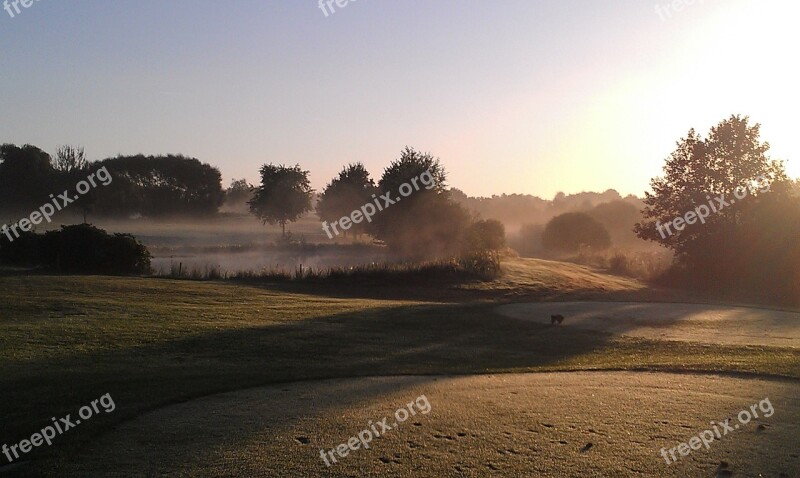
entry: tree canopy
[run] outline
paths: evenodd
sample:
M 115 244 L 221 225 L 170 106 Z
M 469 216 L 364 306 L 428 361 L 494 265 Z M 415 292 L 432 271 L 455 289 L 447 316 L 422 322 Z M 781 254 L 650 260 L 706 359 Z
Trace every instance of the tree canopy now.
M 277 224 L 281 226 L 283 236 L 286 236 L 286 224 L 295 221 L 305 213 L 312 209 L 311 200 L 313 193 L 308 176 L 309 172 L 301 169 L 299 165 L 291 166 L 266 164 L 260 169 L 261 183 L 256 189 L 251 200 L 249 201 L 250 211 L 264 223 Z
M 321 194 L 316 207 L 316 213 L 322 221 L 333 222 L 345 216 L 349 216 L 351 212 L 360 208 L 365 204 L 373 202 L 372 195 L 377 191 L 375 185 L 363 163 L 355 163 L 347 166 L 325 187 Z M 366 232 L 369 223 L 362 222 L 353 225 L 351 230 L 356 234 Z
M 602 225 L 585 213 L 574 212 L 560 215 L 555 217 L 546 225 L 542 237 L 542 244 L 545 250 L 553 252 L 576 252 L 582 247 L 589 247 L 599 250 L 607 249 L 611 244 L 609 233 Z
M 446 187 L 446 173 L 439 160 L 428 153 L 421 153 L 407 146 L 401 153 L 400 157 L 387 167 L 378 183 L 378 195 L 387 199 L 381 199 L 382 204 L 389 200 L 391 204 L 384 204 L 384 209 L 375 219 L 369 228 L 370 234 L 386 243 L 396 253 L 406 256 L 436 256 L 452 254 L 461 251 L 464 245 L 465 237 L 471 218 L 465 209 L 451 200 Z M 401 188 L 407 190 L 410 186 L 412 191 L 406 196 L 401 193 Z
M 698 222 L 668 235 L 658 230 L 658 225 L 670 222 L 703 205 L 713 205 L 716 197 L 733 198 L 739 188 L 745 188 L 752 199 L 765 192 L 765 184 L 775 184 L 788 181 L 782 163 L 770 159 L 767 155 L 769 144 L 760 140 L 760 124 L 750 125 L 748 117 L 734 115 L 712 128 L 707 138 L 703 138 L 693 129 L 677 143 L 677 148 L 666 161 L 664 168 L 664 176 L 655 178 L 651 182 L 652 192 L 647 192 L 644 201 L 645 207 L 642 213 L 646 219 L 635 225 L 635 231 L 640 238 L 657 242 L 675 251 L 680 258 L 690 253 L 696 245 L 718 235 L 720 231 L 741 223 L 743 207 L 727 207 L 711 215 L 702 223 Z

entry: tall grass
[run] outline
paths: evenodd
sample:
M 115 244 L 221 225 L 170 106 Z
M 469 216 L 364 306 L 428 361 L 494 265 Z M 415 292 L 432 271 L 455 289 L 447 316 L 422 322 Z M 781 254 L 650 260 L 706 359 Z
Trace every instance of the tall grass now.
M 365 281 L 381 284 L 440 282 L 491 281 L 500 275 L 500 259 L 498 254 L 489 252 L 444 259 L 415 262 L 378 262 L 348 267 L 311 268 L 300 265 L 293 270 L 280 267 L 265 268 L 257 271 L 253 270 L 230 272 L 222 272 L 219 266 L 206 265 L 201 267 L 184 267 L 182 263 L 171 263 L 169 272 L 157 274 L 162 277 L 196 280 L 227 280 L 277 282 L 302 281 L 306 282 L 323 281 Z
M 671 252 L 665 250 L 645 251 L 625 251 L 617 249 L 602 251 L 583 249 L 576 255 L 561 259 L 604 270 L 612 274 L 650 281 L 657 279 L 669 270 L 673 263 L 673 256 Z

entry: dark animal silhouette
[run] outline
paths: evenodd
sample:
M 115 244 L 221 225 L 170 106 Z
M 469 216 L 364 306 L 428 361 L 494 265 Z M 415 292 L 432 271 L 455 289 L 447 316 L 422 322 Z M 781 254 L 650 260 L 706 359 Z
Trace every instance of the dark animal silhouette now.
M 551 315 L 551 325 L 553 325 L 557 323 L 560 324 L 564 321 L 564 316 L 559 314 L 560 315 Z

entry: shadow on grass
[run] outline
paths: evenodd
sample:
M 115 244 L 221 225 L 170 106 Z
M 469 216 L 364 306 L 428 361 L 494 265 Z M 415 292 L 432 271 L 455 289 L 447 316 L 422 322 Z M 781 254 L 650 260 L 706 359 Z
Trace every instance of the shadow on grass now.
M 467 306 L 441 305 L 374 309 L 265 326 L 206 332 L 167 342 L 98 353 L 75 353 L 72 359 L 37 361 L 26 364 L 24 370 L 3 370 L 0 385 L 4 392 L 4 426 L 0 432 L 0 443 L 17 443 L 49 424 L 51 417 L 76 416 L 78 408 L 109 392 L 118 406 L 113 413 L 99 415 L 56 439 L 53 447 L 36 449 L 34 465 L 20 469 L 12 476 L 51 476 L 55 476 L 60 463 L 71 460 L 76 452 L 89 441 L 115 425 L 157 408 L 213 394 L 268 384 L 330 378 L 392 375 L 467 374 L 547 366 L 607 346 L 608 337 L 599 333 L 558 330 L 495 315 L 490 305 Z

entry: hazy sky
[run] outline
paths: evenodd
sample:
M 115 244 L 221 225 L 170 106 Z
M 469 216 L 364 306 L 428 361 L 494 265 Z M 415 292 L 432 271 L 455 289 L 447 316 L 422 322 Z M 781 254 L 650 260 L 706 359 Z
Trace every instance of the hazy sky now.
M 226 186 L 232 177 L 258 180 L 258 167 L 265 162 L 300 164 L 311 172 L 313 186 L 320 189 L 348 162 L 363 161 L 376 178 L 406 144 L 440 157 L 450 174 L 450 184 L 472 195 L 525 192 L 551 198 L 557 191 L 607 190 L 641 194 L 682 135 L 692 126 L 702 131 L 733 113 L 745 114 L 762 124 L 774 158 L 787 159 L 790 175 L 800 176 L 798 109 L 797 2 L 774 0 L 687 0 L 682 11 L 655 12 L 672 2 L 575 0 L 356 0 L 326 17 L 315 0 L 129 0 L 40 0 L 14 17 L 0 10 L 0 142 L 35 144 L 52 153 L 60 143 L 84 145 L 91 160 L 123 154 L 184 153 L 221 168 Z

